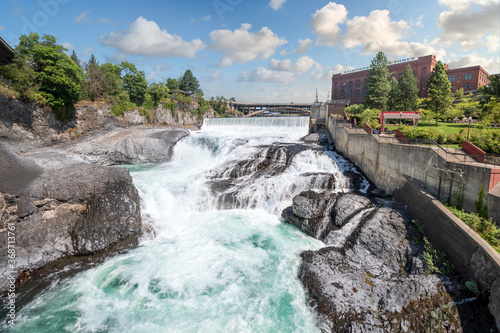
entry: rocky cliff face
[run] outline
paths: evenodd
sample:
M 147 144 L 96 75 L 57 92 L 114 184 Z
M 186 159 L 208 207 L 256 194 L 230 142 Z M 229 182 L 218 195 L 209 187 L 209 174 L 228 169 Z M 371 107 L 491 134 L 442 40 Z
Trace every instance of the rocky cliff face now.
M 0 292 L 5 291 L 11 271 L 19 282 L 25 279 L 34 271 L 55 260 L 69 256 L 89 255 L 103 250 L 114 244 L 127 244 L 128 246 L 136 244 L 142 229 L 139 195 L 126 169 L 90 165 L 60 156 L 53 156 L 48 163 L 37 163 L 37 160 L 19 156 L 13 152 L 4 144 L 0 143 L 0 238 L 6 240 L 0 243 Z M 8 244 L 15 249 L 15 263 L 9 262 Z M 10 244 L 6 239 L 13 239 Z
M 317 251 L 303 252 L 299 276 L 310 296 L 311 306 L 317 310 L 322 320 L 322 332 L 436 332 L 489 331 L 495 327 L 494 320 L 485 308 L 465 286 L 459 277 L 448 277 L 432 274 L 425 274 L 422 258 L 424 249 L 418 240 L 421 235 L 412 225 L 411 218 L 406 207 L 393 201 L 387 201 L 381 207 L 365 197 L 353 194 L 336 194 L 325 191 L 318 192 L 306 191 L 294 197 L 292 206 L 285 209 L 282 214 L 286 222 L 294 225 L 308 234 L 325 242 L 325 247 Z M 485 318 L 479 319 L 482 312 Z
M 176 106 L 174 110 L 161 106 L 157 109 L 148 111 L 148 116 L 141 115 L 139 111 L 126 112 L 123 116 L 115 117 L 111 112 L 109 105 L 98 102 L 93 103 L 81 102 L 76 105 L 76 118 L 66 123 L 59 122 L 48 107 L 42 107 L 33 103 L 27 103 L 6 97 L 0 94 L 0 137 L 14 145 L 24 141 L 32 146 L 45 146 L 62 143 L 87 135 L 98 132 L 107 132 L 117 127 L 127 127 L 139 125 L 184 126 L 197 126 L 201 124 L 203 118 L 192 111 L 196 105 L 185 106 L 181 105 Z M 213 112 L 208 111 L 208 115 L 213 117 Z

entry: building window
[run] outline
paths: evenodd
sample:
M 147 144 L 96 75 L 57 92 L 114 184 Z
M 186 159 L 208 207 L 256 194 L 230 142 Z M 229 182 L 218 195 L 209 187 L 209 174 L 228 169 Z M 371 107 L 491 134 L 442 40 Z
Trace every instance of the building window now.
M 364 90 L 363 93 L 363 97 L 366 97 L 368 91 L 366 90 Z
M 360 92 L 361 91 L 357 90 L 355 92 L 355 97 L 360 97 Z
M 459 76 L 458 80 L 460 81 L 461 80 L 461 76 Z
M 451 87 L 451 90 L 455 90 L 455 86 L 453 84 Z
M 353 81 L 351 81 L 350 80 L 349 85 L 352 85 L 353 83 Z
M 356 82 L 356 84 L 360 84 L 360 80 L 356 80 L 355 84 Z
M 464 79 L 467 80 L 473 79 L 472 78 L 472 73 L 465 73 Z
M 346 84 L 346 82 L 344 82 L 343 81 L 342 86 L 345 86 Z
M 361 89 L 361 85 L 360 84 L 356 84 L 355 88 L 356 90 L 360 90 Z
M 453 75 L 449 75 L 449 80 L 450 82 L 454 82 L 456 78 L 456 76 L 454 73 Z
M 342 93 L 341 95 L 341 99 L 345 99 L 345 93 Z
M 470 89 L 471 88 L 471 84 L 469 83 L 465 83 L 464 85 L 464 89 L 468 89 L 466 88 Z

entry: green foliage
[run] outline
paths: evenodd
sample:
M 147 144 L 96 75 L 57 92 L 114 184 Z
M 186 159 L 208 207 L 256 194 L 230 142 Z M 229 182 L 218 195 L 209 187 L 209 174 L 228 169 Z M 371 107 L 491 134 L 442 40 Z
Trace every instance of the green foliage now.
M 0 67 L 0 74 L 4 76 L 7 79 L 12 81 L 10 88 L 17 92 L 17 97 L 23 100 L 33 102 L 35 101 L 35 96 L 38 92 L 38 86 L 36 83 L 36 73 L 32 67 L 28 56 L 18 56 L 14 58 L 12 63 L 8 65 Z
M 129 100 L 140 106 L 143 102 L 147 91 L 148 85 L 146 81 L 144 72 L 138 71 L 135 65 L 131 63 L 127 62 L 122 62 L 120 65 L 123 84 L 124 89 L 126 90 L 129 96 Z
M 152 97 L 149 93 L 146 93 L 145 96 L 143 104 L 142 103 L 143 108 L 147 110 L 152 109 L 155 107 L 155 103 Z M 148 116 L 149 118 L 149 115 Z
M 412 67 L 408 64 L 405 69 L 401 78 L 398 83 L 399 91 L 399 99 L 400 107 L 402 111 L 413 111 L 417 110 L 418 106 L 418 94 L 419 90 L 417 84 L 417 80 L 413 73 Z
M 424 233 L 424 227 L 422 223 L 417 219 L 415 219 L 411 220 L 412 223 L 415 227 L 419 233 L 423 235 Z
M 71 55 L 70 57 L 75 63 L 78 67 L 81 67 L 81 63 L 75 51 L 76 50 L 73 50 Z
M 424 272 L 427 274 L 433 274 L 448 275 L 452 274 L 454 270 L 454 266 L 448 260 L 445 254 L 438 250 L 433 248 L 432 244 L 430 243 L 426 237 L 423 237 L 424 245 L 423 262 L 424 260 Z
M 74 109 L 73 104 L 80 98 L 81 92 L 80 85 L 83 79 L 81 71 L 75 62 L 62 51 L 68 51 L 62 46 L 57 44 L 55 37 L 49 35 L 45 35 L 41 38 L 36 32 L 29 35 L 22 35 L 18 45 L 15 49 L 14 70 L 9 73 L 14 75 L 13 79 L 20 82 L 15 89 L 27 91 L 20 93 L 22 98 L 43 101 L 52 108 L 57 118 L 61 120 L 66 120 L 74 116 Z
M 202 97 L 198 97 L 198 108 L 194 110 L 198 115 L 203 116 L 208 108 L 209 106 L 208 102 Z
M 363 112 L 366 108 L 363 104 L 359 105 L 358 104 L 354 104 L 345 108 L 345 113 L 351 115 L 357 115 Z
M 478 200 L 475 201 L 476 213 L 477 211 L 478 216 L 484 219 L 488 219 L 488 207 L 487 203 L 483 203 L 484 199 L 484 182 L 481 186 L 481 191 L 480 189 Z
M 215 98 L 212 96 L 209 103 L 216 113 L 222 116 L 226 114 L 227 110 L 227 108 L 226 99 L 222 96 L 216 96 Z
M 471 142 L 477 146 L 484 151 L 488 153 L 500 154 L 500 130 L 496 129 L 471 129 L 469 139 L 470 143 Z M 467 129 L 463 129 L 461 133 L 464 138 L 468 137 L 467 136 Z
M 168 78 L 167 81 L 166 85 L 167 87 L 170 91 L 174 91 L 180 89 L 179 87 L 179 83 L 176 79 L 172 78 Z
M 369 74 L 367 78 L 368 82 L 368 91 L 365 99 L 365 103 L 369 108 L 385 109 L 387 104 L 388 96 L 390 89 L 390 85 L 388 81 L 389 74 L 387 66 L 388 61 L 384 53 L 380 51 L 372 61 L 370 67 Z
M 474 280 L 468 280 L 470 281 L 466 281 L 465 284 L 468 290 L 477 295 L 478 293 L 479 295 L 479 288 L 477 284 Z
M 472 229 L 476 232 L 492 246 L 496 251 L 500 253 L 500 230 L 492 219 L 486 219 L 482 217 L 475 213 L 470 213 L 466 212 L 462 209 L 448 205 L 446 206 L 453 214 L 459 218 Z
M 392 77 L 390 83 L 390 90 L 388 94 L 388 98 L 387 109 L 391 111 L 402 111 L 401 100 L 402 95 L 400 89 L 398 82 L 395 77 Z
M 162 82 L 158 82 L 160 83 L 153 83 L 149 85 L 148 89 L 148 93 L 151 97 L 153 102 L 153 107 L 158 107 L 160 101 L 166 99 L 168 96 L 168 92 L 170 91 L 166 84 Z
M 426 99 L 426 105 L 429 110 L 433 112 L 437 125 L 438 118 L 444 114 L 451 106 L 452 101 L 451 90 L 451 85 L 446 74 L 444 66 L 441 61 L 438 61 L 433 70 L 433 71 L 426 84 L 428 89 Z
M 447 135 L 438 129 L 436 128 L 428 128 L 408 126 L 400 126 L 399 129 L 407 138 L 424 139 L 428 139 L 433 140 L 439 144 L 443 144 L 447 142 Z
M 151 123 L 151 115 L 150 110 L 142 108 L 141 108 L 139 112 L 140 115 L 145 117 L 149 123 L 150 121 Z
M 121 101 L 117 104 L 112 106 L 111 109 L 111 113 L 112 111 L 113 115 L 118 116 L 123 115 L 125 112 L 133 110 L 137 107 L 136 104 L 127 100 L 125 101 Z
M 195 93 L 199 88 L 199 83 L 196 77 L 195 77 L 190 69 L 188 69 L 184 72 L 183 76 L 179 77 L 178 81 L 179 83 L 179 89 L 193 93 Z

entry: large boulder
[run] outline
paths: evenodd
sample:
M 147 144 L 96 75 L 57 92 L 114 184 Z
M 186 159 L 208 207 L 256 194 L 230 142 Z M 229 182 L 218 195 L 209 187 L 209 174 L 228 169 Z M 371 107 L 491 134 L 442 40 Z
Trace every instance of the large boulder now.
M 82 156 L 86 160 L 92 163 L 108 165 L 151 163 L 162 162 L 167 161 L 171 158 L 175 144 L 184 137 L 189 135 L 189 131 L 181 128 L 146 128 L 137 127 L 126 129 L 117 129 L 105 135 L 82 141 L 69 147 L 69 152 Z
M 52 262 L 66 257 L 88 255 L 102 251 L 113 245 L 127 244 L 129 246 L 137 245 L 142 228 L 140 209 L 140 198 L 127 169 L 92 165 L 58 157 L 42 167 L 33 160 L 17 155 L 4 145 L 0 147 L 1 174 L 4 179 L 22 179 L 0 184 L 0 238 L 6 240 L 0 243 L 0 292 L 4 292 L 9 282 L 7 278 L 13 274 L 16 280 L 21 281 L 35 271 Z M 9 261 L 9 244 L 11 249 L 15 247 L 15 264 Z M 13 240 L 10 244 L 7 239 Z

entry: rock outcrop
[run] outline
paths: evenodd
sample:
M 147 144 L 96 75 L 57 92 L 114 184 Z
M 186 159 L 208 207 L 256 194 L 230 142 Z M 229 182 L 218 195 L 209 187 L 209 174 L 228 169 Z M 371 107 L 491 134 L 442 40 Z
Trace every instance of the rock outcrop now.
M 49 163 L 39 163 L 35 160 L 19 156 L 4 144 L 0 144 L 0 237 L 6 241 L 10 236 L 13 242 L 0 242 L 0 292 L 4 291 L 8 283 L 7 277 L 13 272 L 18 281 L 24 280 L 33 272 L 51 262 L 65 257 L 88 255 L 104 250 L 113 244 L 124 244 L 128 246 L 136 244 L 141 233 L 142 227 L 139 196 L 127 169 L 92 165 L 60 155 L 54 156 Z M 15 248 L 15 263 L 9 262 L 8 251 L 9 243 L 11 249 Z
M 468 290 L 460 278 L 424 273 L 423 255 L 424 247 L 420 244 L 422 235 L 412 226 L 411 217 L 406 207 L 393 201 L 387 201 L 384 206 L 378 207 L 365 197 L 353 194 L 335 194 L 325 191 L 315 193 L 308 191 L 295 196 L 292 206 L 285 209 L 282 214 L 286 222 L 295 225 L 306 233 L 324 241 L 327 246 L 317 251 L 307 251 L 303 253 L 299 277 L 310 296 L 311 306 L 317 310 L 322 320 L 322 332 L 460 332 L 474 327 L 478 331 L 494 329 L 494 322 L 486 309 L 485 319 L 477 320 L 486 306 L 475 306 L 478 301 L 473 293 Z M 469 306 L 473 321 L 460 313 L 464 306 Z M 456 305 L 462 303 L 470 305 Z
M 86 160 L 92 163 L 106 165 L 152 163 L 168 161 L 172 155 L 174 145 L 182 138 L 189 135 L 189 131 L 181 128 L 141 128 L 119 129 L 113 131 L 105 135 L 82 141 L 70 146 L 66 150 L 70 153 L 79 155 Z

